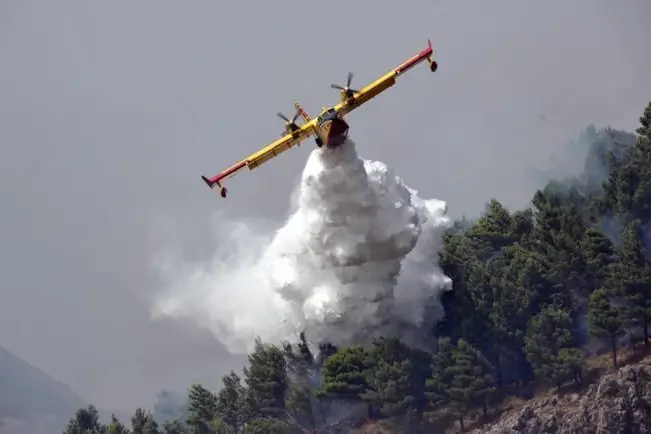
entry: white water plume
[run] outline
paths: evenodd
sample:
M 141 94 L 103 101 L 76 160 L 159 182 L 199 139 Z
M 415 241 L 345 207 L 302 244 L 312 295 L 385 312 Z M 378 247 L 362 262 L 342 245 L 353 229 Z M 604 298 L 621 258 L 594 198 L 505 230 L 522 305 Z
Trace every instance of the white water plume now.
M 234 225 L 221 235 L 220 244 L 228 246 L 231 256 L 224 257 L 220 250 L 209 266 L 169 267 L 165 270 L 171 281 L 170 291 L 156 305 L 154 314 L 176 318 L 186 318 L 210 330 L 232 353 L 242 353 L 250 350 L 256 336 L 269 343 L 295 340 L 301 330 L 305 330 L 308 339 L 314 344 L 326 341 L 336 345 L 367 342 L 375 335 L 399 336 L 413 344 L 431 332 L 431 327 L 444 315 L 439 300 L 442 291 L 451 289 L 451 282 L 438 267 L 438 253 L 442 245 L 442 233 L 450 224 L 445 203 L 435 199 L 423 200 L 383 163 L 360 159 L 351 140 L 336 149 L 314 149 L 304 169 L 297 198 L 296 210 L 276 233 L 267 235 L 246 224 Z

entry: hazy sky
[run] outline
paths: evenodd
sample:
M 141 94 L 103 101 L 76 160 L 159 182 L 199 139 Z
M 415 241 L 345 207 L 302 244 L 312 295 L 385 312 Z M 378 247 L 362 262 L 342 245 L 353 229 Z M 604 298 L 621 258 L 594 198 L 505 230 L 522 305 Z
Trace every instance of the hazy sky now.
M 428 0 L 357 2 L 339 0 L 320 3 L 286 0 L 270 2 L 162 1 L 117 2 L 5 0 L 0 5 L 0 344 L 72 387 L 96 405 L 117 409 L 151 404 L 160 387 L 178 388 L 211 375 L 215 380 L 235 363 L 210 336 L 175 324 L 150 322 L 148 301 L 160 284 L 150 266 L 159 249 L 174 245 L 199 260 L 210 253 L 215 213 L 225 212 L 230 220 L 267 215 L 279 224 L 313 141 L 252 172 L 241 173 L 230 182 L 230 198 L 224 201 L 201 182 L 200 174 L 213 175 L 278 136 L 284 126 L 274 113 L 293 114 L 293 99 L 299 99 L 311 114 L 338 100 L 329 83 L 344 83 L 348 69 L 355 72 L 353 86 L 363 86 L 425 47 L 428 37 L 434 42 L 440 67 L 435 75 L 422 65 L 398 80 L 397 85 L 350 116 L 351 134 L 362 156 L 387 162 L 424 196 L 448 200 L 451 215 L 475 214 L 492 195 L 512 207 L 525 205 L 536 185 L 529 170 L 546 167 L 551 156 L 590 123 L 632 129 L 651 97 L 651 26 L 651 4 L 648 0 L 500 1 L 448 2 Z

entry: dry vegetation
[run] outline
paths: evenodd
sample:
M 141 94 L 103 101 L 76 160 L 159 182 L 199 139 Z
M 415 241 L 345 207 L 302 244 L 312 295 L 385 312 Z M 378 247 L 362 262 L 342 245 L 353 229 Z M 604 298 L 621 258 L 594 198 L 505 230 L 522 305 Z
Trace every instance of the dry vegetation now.
M 651 365 L 651 346 L 645 347 L 641 342 L 629 347 L 620 349 L 618 353 L 618 366 L 614 368 L 610 352 L 586 358 L 585 374 L 583 383 L 579 385 L 572 383 L 565 383 L 560 390 L 554 386 L 538 385 L 535 390 L 529 390 L 525 385 L 518 390 L 512 388 L 502 401 L 496 404 L 491 408 L 487 417 L 483 417 L 481 410 L 474 410 L 468 413 L 465 420 L 465 432 L 483 432 L 496 422 L 506 413 L 516 413 L 522 410 L 527 404 L 548 402 L 555 398 L 564 398 L 570 395 L 579 395 L 602 378 L 628 365 L 639 363 Z M 454 434 L 461 433 L 457 418 L 451 408 L 444 408 L 429 414 L 430 422 L 425 426 L 423 432 L 434 433 Z M 403 432 L 396 425 L 386 421 L 369 421 L 351 432 L 355 434 L 394 434 Z

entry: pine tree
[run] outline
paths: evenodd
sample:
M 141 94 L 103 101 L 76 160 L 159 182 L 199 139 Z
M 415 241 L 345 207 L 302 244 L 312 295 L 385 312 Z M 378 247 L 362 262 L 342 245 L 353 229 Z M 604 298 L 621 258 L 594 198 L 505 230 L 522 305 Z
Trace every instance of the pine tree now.
M 247 387 L 246 401 L 252 417 L 279 417 L 286 412 L 285 399 L 289 384 L 285 355 L 282 349 L 273 345 L 264 345 L 261 340 L 256 339 L 254 351 L 248 356 L 249 366 L 243 369 L 244 376 Z
M 74 416 L 66 426 L 64 430 L 64 434 L 100 434 L 105 429 L 99 420 L 99 413 L 96 407 L 90 404 L 87 408 L 81 408 L 77 410 Z
M 213 419 L 210 425 L 211 429 L 211 434 L 236 434 L 238 431 L 230 425 L 223 421 L 221 417 L 217 416 L 213 418 Z
M 368 389 L 367 375 L 369 355 L 360 345 L 347 348 L 343 348 L 335 354 L 327 358 L 323 366 L 323 379 L 322 386 L 319 392 L 319 396 L 335 396 L 339 399 L 361 400 L 359 395 Z
M 211 424 L 217 413 L 217 402 L 215 394 L 206 389 L 202 386 L 198 384 L 192 384 L 189 394 L 189 415 L 187 424 L 194 429 L 194 434 L 210 434 L 211 430 Z
M 288 434 L 292 433 L 292 429 L 286 422 L 278 420 L 270 419 L 258 419 L 250 422 L 244 429 L 243 434 Z
M 611 347 L 613 366 L 617 367 L 617 338 L 622 335 L 624 328 L 624 319 L 622 309 L 611 304 L 611 294 L 605 288 L 600 288 L 592 293 L 590 297 L 588 318 L 589 320 L 591 334 L 597 337 L 604 337 L 608 339 Z
M 287 394 L 286 403 L 287 411 L 294 422 L 302 427 L 307 427 L 316 428 L 316 417 L 314 413 L 317 403 L 314 398 L 312 375 L 314 375 L 315 362 L 315 358 L 310 349 L 304 332 L 301 332 L 298 344 L 294 347 L 286 343 L 284 347 L 288 373 L 290 381 Z
M 642 236 L 642 225 L 640 220 L 636 219 L 627 225 L 622 235 L 622 242 L 619 248 L 620 262 L 616 268 L 615 277 L 626 307 L 627 326 L 642 326 L 644 342 L 648 347 L 649 339 L 649 318 L 651 314 L 651 268 L 648 261 L 647 253 L 643 245 Z
M 452 380 L 452 372 L 449 368 L 454 364 L 453 353 L 454 347 L 449 337 L 443 337 L 438 339 L 438 349 L 432 357 L 432 376 L 426 380 L 426 395 L 430 402 L 431 407 L 436 409 L 449 402 L 451 398 L 448 392 L 448 385 Z
M 495 390 L 493 383 L 492 366 L 475 348 L 461 338 L 454 346 L 448 338 L 441 338 L 439 342 L 439 349 L 433 358 L 433 375 L 427 382 L 428 395 L 435 406 L 450 402 L 454 405 L 461 429 L 464 430 L 464 417 L 470 409 L 478 405 L 487 413 L 487 404 L 490 397 Z
M 158 434 L 159 432 L 157 423 L 154 419 L 152 414 L 148 410 L 147 412 L 140 408 L 137 408 L 135 412 L 131 419 L 131 423 L 133 431 L 133 434 Z
M 495 390 L 493 385 L 492 368 L 490 364 L 481 354 L 481 353 L 464 340 L 462 339 L 457 342 L 456 347 L 453 352 L 453 369 L 455 373 L 451 382 L 449 392 L 450 397 L 462 407 L 466 409 L 472 408 L 476 405 L 480 405 L 486 415 L 488 399 Z
M 651 139 L 651 102 L 649 102 L 645 108 L 643 115 L 639 119 L 641 126 L 636 129 L 636 133 L 642 137 Z
M 112 413 L 111 419 L 111 423 L 106 426 L 102 431 L 108 434 L 131 434 L 127 427 Z
M 530 320 L 525 340 L 525 352 L 537 378 L 544 381 L 552 381 L 559 388 L 566 379 L 573 377 L 578 380 L 581 376 L 583 361 L 583 356 L 580 350 L 574 347 L 572 332 L 572 319 L 570 314 L 567 310 L 554 306 L 546 306 Z
M 395 417 L 409 412 L 417 419 L 427 404 L 427 399 L 425 395 L 425 380 L 431 376 L 431 357 L 426 353 L 410 348 L 397 338 L 375 338 L 373 342 L 373 347 L 369 353 L 366 376 L 368 385 L 368 389 L 362 396 L 365 400 L 372 403 L 374 408 L 384 415 Z
M 587 229 L 581 242 L 581 252 L 585 262 L 585 275 L 586 289 L 585 294 L 589 294 L 593 291 L 603 286 L 604 282 L 608 276 L 608 271 L 611 265 L 614 261 L 614 247 L 612 242 L 601 232 L 594 228 Z
M 246 390 L 242 384 L 240 376 L 231 370 L 229 374 L 222 377 L 223 387 L 217 394 L 216 405 L 216 413 L 224 424 L 236 430 L 243 426 L 248 417 L 245 399 L 246 397 Z
M 189 434 L 189 432 L 183 424 L 178 420 L 167 420 L 163 425 L 163 430 L 164 434 Z
M 389 417 L 395 417 L 403 415 L 414 408 L 416 399 L 412 394 L 413 387 L 412 386 L 411 375 L 412 365 L 409 359 L 394 362 L 390 362 L 386 360 L 380 359 L 375 364 L 371 372 L 369 370 L 369 388 L 364 392 L 360 394 L 361 398 L 370 403 L 373 408 L 377 408 L 382 415 Z

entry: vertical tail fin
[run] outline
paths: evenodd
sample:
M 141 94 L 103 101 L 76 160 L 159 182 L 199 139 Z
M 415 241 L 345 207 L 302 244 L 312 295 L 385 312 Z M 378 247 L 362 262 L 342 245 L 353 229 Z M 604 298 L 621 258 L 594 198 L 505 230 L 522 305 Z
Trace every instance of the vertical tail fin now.
M 300 103 L 296 101 L 295 103 L 295 107 L 296 109 L 301 115 L 306 123 L 310 122 L 311 120 L 311 118 L 303 108 Z
M 303 108 L 299 102 L 295 101 L 295 107 L 296 109 L 304 119 L 305 123 L 308 123 L 312 121 L 312 119 L 309 115 Z M 319 148 L 323 146 L 323 140 L 320 135 L 319 129 L 315 124 L 312 129 L 316 137 L 315 142 Z
M 228 190 L 223 186 L 221 184 L 218 180 L 210 179 L 205 176 L 202 175 L 201 177 L 204 182 L 208 185 L 208 187 L 212 189 L 216 184 L 219 187 L 220 191 L 220 195 L 224 198 L 226 198 Z
M 202 175 L 201 177 L 203 181 L 207 184 L 209 188 L 212 188 L 213 186 L 216 182 L 209 179 L 205 176 Z
M 430 53 L 430 54 L 427 58 L 428 64 L 429 62 L 431 72 L 436 72 L 438 68 L 438 64 L 432 57 L 434 53 L 433 47 L 430 39 L 428 39 L 428 49 Z

